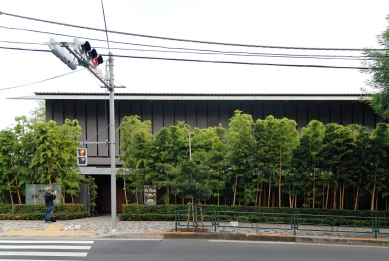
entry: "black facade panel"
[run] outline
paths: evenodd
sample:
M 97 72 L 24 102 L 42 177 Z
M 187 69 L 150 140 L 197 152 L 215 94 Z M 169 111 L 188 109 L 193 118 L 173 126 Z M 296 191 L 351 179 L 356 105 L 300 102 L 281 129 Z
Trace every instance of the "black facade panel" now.
M 285 117 L 289 119 L 297 120 L 297 110 L 296 101 L 287 101 L 285 104 Z
M 207 120 L 208 118 L 207 126 L 210 127 L 214 127 L 219 125 L 219 106 L 218 101 L 207 101 L 207 107 L 208 115 Z
M 328 101 L 319 101 L 319 115 L 318 120 L 322 122 L 324 124 L 326 124 L 330 122 L 330 102 Z
M 99 142 L 109 140 L 109 100 L 105 100 L 101 101 L 98 101 L 97 104 L 97 138 Z M 98 152 L 98 156 L 108 156 L 108 146 L 105 144 L 99 144 L 97 147 Z
M 197 101 L 197 127 L 202 129 L 208 127 L 207 124 L 207 101 Z M 191 126 L 192 128 L 193 130 L 193 126 Z
M 152 125 L 153 133 L 155 134 L 159 132 L 163 127 L 163 102 L 158 100 L 153 102 L 153 120 Z
M 364 112 L 363 103 L 357 102 L 353 102 L 352 105 L 352 123 L 362 125 L 364 125 Z
M 340 113 L 341 117 L 341 124 L 345 126 L 348 125 L 352 123 L 352 101 L 342 101 L 341 104 L 341 109 Z
M 141 102 L 142 112 L 142 120 L 147 120 L 152 121 L 152 103 L 149 101 L 143 101 Z
M 243 112 L 243 113 L 252 115 L 252 107 L 251 105 L 252 101 L 250 100 L 244 100 L 240 102 L 240 107 Z
M 174 104 L 175 111 L 174 112 L 174 121 L 176 125 L 178 121 L 184 121 L 186 122 L 185 112 L 186 108 L 186 104 L 185 101 L 175 101 Z
M 307 126 L 308 122 L 307 111 L 307 101 L 299 101 L 297 104 L 297 120 L 296 118 L 297 128 L 299 132 L 300 132 L 302 128 Z
M 342 123 L 341 114 L 341 102 L 339 101 L 330 101 L 330 123 L 335 123 L 340 124 Z
M 222 125 L 222 127 L 227 129 L 229 125 L 229 101 L 219 101 L 219 121 Z
M 176 124 L 174 121 L 174 101 L 165 101 L 163 102 L 164 106 L 164 114 L 163 119 L 164 117 L 164 123 L 163 123 L 165 127 L 169 127 Z
M 270 115 L 274 116 L 275 114 L 274 105 L 274 101 L 269 101 L 265 100 L 267 101 L 263 101 L 264 113 L 264 119 L 266 119 L 266 117 Z
M 285 101 L 274 101 L 274 110 L 275 112 L 274 117 L 280 119 L 284 118 L 286 116 L 285 113 Z
M 137 100 L 133 100 L 135 101 L 131 101 L 130 106 L 130 110 L 131 110 L 130 112 L 132 116 L 133 116 L 137 115 L 141 117 L 142 116 L 142 112 L 141 101 Z
M 196 101 L 186 101 L 186 122 L 193 130 L 196 126 L 197 116 L 196 110 L 197 112 Z
M 375 129 L 376 124 L 374 111 L 373 110 L 369 105 L 365 104 L 363 104 L 364 112 L 364 126 L 366 126 L 368 127 L 368 131 L 371 132 Z
M 233 117 L 235 114 L 235 110 L 241 110 L 240 101 L 230 101 L 229 112 L 229 119 Z
M 74 101 L 70 100 L 64 100 L 64 121 L 65 119 L 74 120 L 75 118 L 75 108 Z
M 98 131 L 97 124 L 97 102 L 93 100 L 89 101 L 87 101 L 86 106 L 86 117 L 88 126 L 87 129 L 86 136 L 87 141 L 97 141 L 97 135 Z M 88 146 L 87 144 L 88 152 L 88 156 L 97 156 L 97 145 L 93 144 L 89 144 Z
M 53 120 L 56 121 L 57 125 L 62 125 L 64 122 L 64 111 L 63 100 L 57 100 L 59 101 L 55 101 L 53 105 L 53 112 L 54 110 L 53 116 Z
M 126 101 L 120 100 L 119 102 L 118 100 L 119 106 L 119 111 L 117 112 L 119 115 L 120 122 L 126 116 L 130 116 L 131 114 L 130 105 L 131 101 Z
M 54 115 L 53 105 L 54 107 L 54 101 L 52 100 L 46 100 L 45 103 L 45 115 L 46 115 L 45 117 L 46 121 L 52 120 L 54 118 L 53 113 Z
M 252 114 L 254 122 L 259 119 L 263 119 L 263 103 L 264 102 L 255 100 L 255 101 L 252 102 Z
M 86 110 L 86 101 L 84 100 L 76 100 L 74 105 L 75 109 L 75 119 L 77 119 L 81 127 L 82 136 L 78 139 L 81 141 L 85 141 L 86 139 L 87 126 L 86 113 L 85 108 Z
M 307 119 L 308 123 L 312 120 L 317 120 L 318 118 L 318 102 L 316 101 L 308 101 L 307 104 L 308 108 L 307 109 Z

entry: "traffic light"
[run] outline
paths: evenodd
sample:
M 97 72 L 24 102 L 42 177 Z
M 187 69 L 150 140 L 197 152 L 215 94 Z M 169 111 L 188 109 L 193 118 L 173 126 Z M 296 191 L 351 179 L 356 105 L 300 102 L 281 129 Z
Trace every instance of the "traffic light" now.
M 91 46 L 89 42 L 87 41 L 83 41 L 77 38 L 74 38 L 73 44 L 74 43 L 73 47 L 74 51 L 80 55 L 94 68 L 103 63 L 103 59 L 101 55 L 98 55 L 97 51 L 93 48 Z
M 85 148 L 77 148 L 77 165 L 80 166 L 87 166 L 87 149 Z
M 48 45 L 52 53 L 56 56 L 70 68 L 70 69 L 75 70 L 77 69 L 77 65 L 78 65 L 75 57 L 66 50 L 66 48 L 59 46 L 61 45 L 55 44 L 55 39 L 51 38 L 50 37 L 50 42 L 45 42 L 46 45 Z

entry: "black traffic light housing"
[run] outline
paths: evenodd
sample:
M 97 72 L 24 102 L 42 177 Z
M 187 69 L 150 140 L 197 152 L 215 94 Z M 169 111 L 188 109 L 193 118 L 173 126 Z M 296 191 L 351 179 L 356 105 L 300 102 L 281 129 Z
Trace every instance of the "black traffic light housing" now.
M 80 166 L 87 166 L 87 149 L 85 148 L 77 148 L 77 165 Z

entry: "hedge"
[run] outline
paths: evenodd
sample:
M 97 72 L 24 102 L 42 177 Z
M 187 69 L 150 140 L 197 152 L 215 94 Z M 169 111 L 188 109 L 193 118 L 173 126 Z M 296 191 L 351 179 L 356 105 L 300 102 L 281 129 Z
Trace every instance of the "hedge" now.
M 46 210 L 45 204 L 14 204 L 13 212 L 11 204 L 0 204 L 0 220 L 43 220 Z M 57 218 L 57 220 L 64 220 L 84 218 L 87 217 L 87 213 L 83 204 L 62 204 L 58 205 L 54 205 L 53 213 Z
M 213 211 L 244 212 L 246 214 L 232 213 L 225 213 L 221 212 L 219 216 L 220 220 L 234 220 L 252 222 L 267 222 L 290 223 L 290 216 L 276 215 L 277 214 L 299 214 L 316 215 L 349 216 L 357 217 L 351 223 L 359 223 L 368 224 L 369 220 L 361 220 L 362 217 L 385 217 L 389 218 L 389 211 L 344 210 L 301 208 L 273 207 L 236 206 L 216 205 L 203 205 L 202 208 L 204 212 Z M 120 220 L 157 221 L 173 221 L 175 212 L 176 210 L 185 211 L 188 209 L 188 205 L 156 205 L 152 206 L 131 204 L 122 204 L 122 214 L 119 215 Z M 323 218 L 317 217 L 299 217 L 301 221 L 309 223 L 315 223 L 323 221 Z M 257 216 L 249 215 L 250 212 L 270 213 L 274 213 L 274 215 L 265 215 Z M 185 216 L 181 214 L 181 219 Z M 204 213 L 205 215 L 209 215 L 209 213 Z M 331 221 L 326 221 L 327 223 Z

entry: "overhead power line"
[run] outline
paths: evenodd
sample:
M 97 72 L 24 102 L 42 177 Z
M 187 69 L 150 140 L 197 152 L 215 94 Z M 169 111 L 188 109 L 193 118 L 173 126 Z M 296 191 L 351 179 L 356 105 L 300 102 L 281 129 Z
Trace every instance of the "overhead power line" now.
M 57 76 L 42 80 L 35 82 L 30 83 L 16 86 L 4 88 L 0 88 L 0 91 L 5 90 L 13 89 L 27 86 L 35 84 L 40 83 L 51 80 L 72 74 L 76 72 L 78 72 L 83 70 L 85 69 L 82 69 L 74 71 L 61 75 Z
M 228 64 L 251 65 L 275 66 L 292 67 L 299 67 L 318 68 L 322 68 L 345 69 L 356 69 L 361 70 L 368 69 L 370 68 L 364 67 L 339 66 L 314 65 L 310 65 L 288 64 L 265 63 L 233 62 L 235 61 L 212 61 L 208 60 L 186 59 L 169 58 L 153 57 L 136 56 L 120 55 L 113 55 L 114 57 L 127 58 L 141 59 L 160 60 L 172 61 L 193 62 L 215 63 L 224 64 Z M 51 52 L 48 50 L 30 49 L 20 48 L 0 47 L 0 49 L 20 50 L 25 51 L 30 51 Z M 103 56 L 110 56 L 107 54 L 100 54 Z
M 325 48 L 303 47 L 298 47 L 276 46 L 255 45 L 247 44 L 226 43 L 218 42 L 204 41 L 185 39 L 165 37 L 156 36 L 131 33 L 118 31 L 107 30 L 95 28 L 76 25 L 69 24 L 40 19 L 29 17 L 13 14 L 2 12 L 2 14 L 18 18 L 31 20 L 41 22 L 59 25 L 64 26 L 96 31 L 103 32 L 107 32 L 117 34 L 146 38 L 156 39 L 174 41 L 194 43 L 205 44 L 217 45 L 230 46 L 247 47 L 262 48 L 283 49 L 304 50 L 314 50 L 337 51 L 363 51 L 363 49 L 347 48 Z M 373 49 L 376 50 L 387 50 L 385 49 Z
M 144 49 L 139 49 L 117 48 L 111 48 L 118 50 L 141 51 L 167 52 L 176 53 L 182 53 L 205 54 L 220 54 L 225 55 L 248 56 L 256 56 L 273 57 L 290 58 L 325 59 L 333 59 L 356 60 L 369 60 L 370 58 L 363 56 L 358 56 L 328 55 L 306 55 L 284 54 L 261 53 L 249 52 L 223 51 L 206 49 L 180 48 L 174 47 L 170 47 L 155 45 L 151 45 L 139 44 L 124 42 L 110 41 L 108 42 L 126 45 L 130 45 L 146 47 L 158 48 L 170 50 L 179 50 L 177 51 L 167 51 Z M 69 37 L 76 37 L 74 36 L 54 33 L 27 29 L 17 28 L 12 28 L 8 27 L 0 26 L 0 28 L 15 30 L 23 30 L 28 31 L 45 34 L 51 34 Z M 89 40 L 99 41 L 106 42 L 106 40 L 89 38 Z M 0 41 L 1 42 L 13 43 L 10 41 Z M 105 47 L 95 47 L 97 48 L 108 49 Z M 192 52 L 184 52 L 181 50 L 188 51 L 194 51 Z M 202 53 L 196 53 L 200 51 Z M 20 42 L 14 42 L 17 43 L 22 43 Z M 28 44 L 33 44 L 31 43 L 25 43 Z M 209 52 L 211 53 L 204 53 Z
M 213 55 L 240 56 L 251 57 L 261 57 L 284 58 L 290 58 L 313 59 L 317 59 L 352 60 L 369 60 L 370 58 L 363 56 L 355 56 L 333 55 L 311 55 L 293 54 L 271 53 L 244 52 L 222 51 L 211 50 L 191 49 L 194 51 L 181 51 L 167 50 L 145 49 L 121 48 L 110 48 L 116 50 L 130 51 L 149 52 L 170 53 L 179 54 L 190 54 Z M 30 45 L 35 44 L 30 42 L 22 42 L 4 41 L 0 41 L 1 42 L 15 44 L 26 44 Z M 110 49 L 105 47 L 98 47 L 95 48 L 104 49 Z M 40 43 L 34 43 L 37 45 L 45 45 Z

